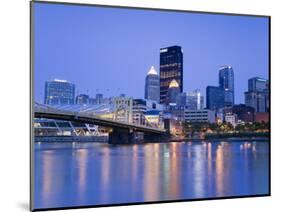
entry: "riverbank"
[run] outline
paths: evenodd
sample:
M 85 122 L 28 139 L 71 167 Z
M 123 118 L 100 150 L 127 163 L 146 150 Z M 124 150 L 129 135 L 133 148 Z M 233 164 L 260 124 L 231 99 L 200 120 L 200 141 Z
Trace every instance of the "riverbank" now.
M 233 139 L 237 138 L 238 139 L 250 139 L 250 140 L 258 138 L 264 138 L 268 139 L 270 135 L 270 133 L 268 132 L 235 132 L 233 133 L 219 133 L 205 134 L 204 139 L 225 139 L 229 138 Z
M 73 142 L 92 142 L 107 143 L 108 141 L 108 136 L 35 136 L 34 141 L 37 142 Z

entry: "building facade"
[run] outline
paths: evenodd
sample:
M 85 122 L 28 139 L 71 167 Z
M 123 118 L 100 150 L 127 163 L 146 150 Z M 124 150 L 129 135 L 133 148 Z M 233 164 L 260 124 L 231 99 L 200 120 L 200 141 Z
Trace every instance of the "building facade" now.
M 204 98 L 199 89 L 195 89 L 197 90 L 187 92 L 186 95 L 187 96 L 186 103 L 187 108 L 193 110 L 199 110 L 204 108 Z
M 255 77 L 248 80 L 248 90 L 249 91 L 245 92 L 245 103 L 246 105 L 254 108 L 255 110 L 255 112 L 268 112 L 269 110 L 269 97 L 268 80 L 262 78 L 256 77 Z
M 256 92 L 262 92 L 266 90 L 268 90 L 268 80 L 258 77 L 253 77 L 255 78 L 250 78 L 248 81 L 248 91 L 251 92 L 251 91 Z
M 85 94 L 80 94 L 76 96 L 76 102 L 75 100 L 76 104 L 89 104 L 89 100 L 90 100 L 89 96 Z
M 145 99 L 151 100 L 159 102 L 160 100 L 160 79 L 158 74 L 153 66 L 152 66 L 147 74 L 145 81 Z
M 232 67 L 230 66 L 221 66 L 220 70 L 219 71 L 219 87 L 223 89 L 224 91 L 224 106 L 230 106 L 234 105 L 234 72 Z
M 75 98 L 75 85 L 65 80 L 60 80 L 56 79 L 54 80 L 45 82 L 45 89 L 44 104 L 57 105 L 70 104 L 74 104 Z
M 184 118 L 186 122 L 205 122 L 214 123 L 215 121 L 215 111 L 210 110 L 206 109 L 198 110 L 193 110 L 185 109 L 184 112 Z
M 221 87 L 213 86 L 207 86 L 206 91 L 206 100 L 207 98 L 206 105 L 207 109 L 213 110 L 217 110 L 224 107 L 224 91 Z
M 172 47 L 162 48 L 160 50 L 160 103 L 162 103 L 163 104 L 167 102 L 168 89 L 170 84 L 172 80 L 176 80 L 179 86 L 180 92 L 184 91 L 183 90 L 183 55 L 182 48 L 179 46 L 170 46 Z
M 237 115 L 235 114 L 226 114 L 225 117 L 225 121 L 226 123 L 230 123 L 233 127 L 236 127 L 237 123 Z
M 131 97 L 119 96 L 121 97 L 116 97 L 111 100 L 111 104 L 113 105 L 114 109 L 114 117 L 113 119 L 117 121 L 125 122 L 129 123 L 133 123 L 133 100 Z
M 250 122 L 254 122 L 255 112 L 254 108 L 250 107 L 251 106 L 247 106 L 244 104 L 238 104 L 240 105 L 235 105 L 231 107 L 228 107 L 224 109 L 224 114 L 235 114 L 237 118 L 237 122 L 241 123 L 242 122 L 248 123 Z
M 175 106 L 177 102 L 178 95 L 180 94 L 180 88 L 178 83 L 175 79 L 171 81 L 168 89 L 168 94 L 166 100 L 166 104 L 169 105 L 173 105 Z
M 133 109 L 132 107 L 133 113 L 133 123 L 141 125 L 145 125 L 145 116 L 144 116 L 147 110 L 146 101 L 142 99 L 134 99 L 133 102 Z

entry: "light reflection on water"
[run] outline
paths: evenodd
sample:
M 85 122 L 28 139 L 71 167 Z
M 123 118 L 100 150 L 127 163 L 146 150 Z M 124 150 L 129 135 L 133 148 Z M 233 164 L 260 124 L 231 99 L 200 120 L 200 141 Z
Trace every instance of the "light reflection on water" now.
M 268 142 L 194 142 L 155 143 L 136 145 L 129 145 L 111 146 L 106 144 L 82 143 L 47 143 L 35 144 L 35 208 L 65 207 L 87 205 L 91 205 L 170 200 L 230 196 L 264 194 L 268 194 Z

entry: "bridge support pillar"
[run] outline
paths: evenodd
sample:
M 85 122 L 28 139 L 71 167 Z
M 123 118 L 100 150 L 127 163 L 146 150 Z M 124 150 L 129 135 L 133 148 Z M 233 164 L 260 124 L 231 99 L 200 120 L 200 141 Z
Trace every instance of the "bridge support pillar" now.
M 128 144 L 135 143 L 136 141 L 136 137 L 135 132 L 132 132 L 128 129 L 115 128 L 112 132 L 109 133 L 109 139 L 108 143 L 111 144 Z

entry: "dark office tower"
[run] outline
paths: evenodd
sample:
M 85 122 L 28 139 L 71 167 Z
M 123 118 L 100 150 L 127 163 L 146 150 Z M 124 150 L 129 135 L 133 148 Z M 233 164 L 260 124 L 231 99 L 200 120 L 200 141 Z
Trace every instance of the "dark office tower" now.
M 65 80 L 60 80 L 56 79 L 54 80 L 45 82 L 45 92 L 44 103 L 46 104 L 57 105 L 70 104 L 74 104 L 75 94 L 75 85 Z
M 220 70 L 219 71 L 219 88 L 220 86 L 223 90 L 224 88 L 224 106 L 233 106 L 234 104 L 234 75 L 233 68 L 230 66 L 221 66 Z
M 216 110 L 217 110 L 224 107 L 224 91 L 221 87 L 211 86 L 207 86 L 206 90 L 207 106 L 206 104 L 207 109 Z
M 147 74 L 145 81 L 145 99 L 151 100 L 159 102 L 160 98 L 160 81 L 159 76 L 154 67 L 152 66 Z
M 179 86 L 180 92 L 184 91 L 183 90 L 183 55 L 182 50 L 180 46 L 170 46 L 172 47 L 162 48 L 160 50 L 160 103 L 166 103 L 167 101 L 168 88 L 172 80 L 176 80 Z

